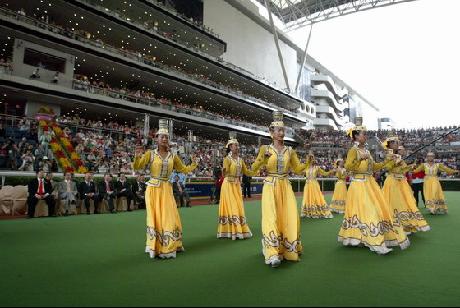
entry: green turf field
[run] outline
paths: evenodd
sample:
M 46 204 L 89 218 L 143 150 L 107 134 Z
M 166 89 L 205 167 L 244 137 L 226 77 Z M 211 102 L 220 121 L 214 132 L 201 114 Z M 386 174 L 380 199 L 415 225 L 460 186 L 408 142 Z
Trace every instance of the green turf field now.
M 418 234 L 412 237 L 412 246 L 405 251 L 396 250 L 388 256 L 379 256 L 364 248 L 346 248 L 337 243 L 337 235 L 341 221 L 340 216 L 328 221 L 302 220 L 303 259 L 298 263 L 284 263 L 277 270 L 266 266 L 261 253 L 260 202 L 247 202 L 246 208 L 250 225 L 255 236 L 248 241 L 216 240 L 217 206 L 201 206 L 181 210 L 186 251 L 175 260 L 151 260 L 143 253 L 145 241 L 145 214 L 141 211 L 125 214 L 27 220 L 0 221 L 0 306 L 244 306 L 433 306 L 459 306 L 460 300 L 460 193 L 447 193 L 450 215 L 437 217 L 427 216 L 433 230 L 425 234 Z

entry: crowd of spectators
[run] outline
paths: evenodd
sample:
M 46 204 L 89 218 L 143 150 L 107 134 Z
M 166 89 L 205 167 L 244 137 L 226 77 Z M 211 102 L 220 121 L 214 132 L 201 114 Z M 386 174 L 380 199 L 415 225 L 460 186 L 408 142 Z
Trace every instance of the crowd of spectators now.
M 133 153 L 132 149 L 139 145 L 145 145 L 151 147 L 156 130 L 152 129 L 145 135 L 144 126 L 129 124 L 122 124 L 115 121 L 87 120 L 77 116 L 62 116 L 55 119 L 63 129 L 64 134 L 69 138 L 88 169 L 101 173 L 134 175 L 131 165 L 133 158 Z M 49 147 L 50 136 L 39 132 L 35 120 L 23 118 L 16 121 L 14 132 L 14 136 L 6 136 L 7 131 L 3 128 L 6 122 L 0 120 L 0 168 L 9 170 L 30 171 L 41 169 L 54 172 L 58 172 L 58 166 Z M 172 147 L 187 163 L 192 152 L 202 159 L 200 164 L 192 176 L 197 177 L 215 177 L 215 168 L 220 166 L 226 153 L 224 148 L 225 140 L 198 138 L 196 142 L 188 143 L 186 136 L 175 136 Z M 327 170 L 332 170 L 334 161 L 338 158 L 345 158 L 347 150 L 351 146 L 351 142 L 344 132 L 332 131 L 327 132 L 314 130 L 303 136 L 306 146 L 302 145 L 297 148 L 300 157 L 304 158 L 308 150 L 313 151 L 320 166 Z M 429 140 L 433 140 L 451 130 L 447 127 L 424 130 L 414 130 L 391 132 L 369 132 L 369 143 L 376 134 L 382 142 L 389 134 L 396 133 L 410 153 Z M 436 143 L 433 147 L 426 149 L 413 158 L 422 158 L 428 150 L 435 150 L 438 160 L 450 167 L 457 168 L 460 163 L 458 159 L 460 134 L 454 133 Z M 258 145 L 254 143 L 241 145 L 241 154 L 249 165 L 254 162 L 258 149 Z M 377 158 L 383 152 L 382 148 L 376 148 L 375 154 Z
M 83 91 L 94 94 L 98 94 L 108 96 L 115 99 L 121 99 L 136 102 L 140 102 L 152 106 L 158 106 L 170 110 L 191 115 L 208 118 L 213 120 L 246 127 L 254 129 L 267 131 L 266 122 L 263 118 L 256 118 L 245 112 L 240 113 L 221 111 L 212 111 L 205 109 L 203 105 L 196 103 L 192 105 L 184 103 L 181 99 L 169 99 L 164 96 L 157 97 L 155 93 L 145 90 L 113 87 L 101 80 L 91 80 L 87 76 L 81 75 L 75 75 L 74 85 L 74 89 Z

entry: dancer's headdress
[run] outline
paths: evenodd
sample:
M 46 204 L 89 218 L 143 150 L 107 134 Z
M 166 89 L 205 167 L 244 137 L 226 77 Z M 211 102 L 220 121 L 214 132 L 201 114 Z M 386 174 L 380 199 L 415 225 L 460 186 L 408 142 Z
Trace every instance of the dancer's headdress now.
M 387 138 L 386 139 L 383 143 L 384 144 L 382 144 L 385 150 L 388 150 L 389 148 L 390 141 L 391 142 L 398 142 L 399 140 L 398 136 L 397 136 L 393 134 L 394 135 L 391 135 Z
M 226 147 L 227 148 L 232 144 L 239 144 L 238 140 L 236 139 L 237 135 L 237 133 L 235 132 L 230 132 L 229 135 L 229 139 L 227 144 Z
M 270 128 L 275 127 L 284 127 L 283 116 L 283 112 L 279 111 L 274 111 L 273 114 L 273 121 L 270 126 Z
M 356 117 L 355 122 L 355 126 L 351 128 L 347 131 L 347 135 L 351 138 L 353 138 L 353 132 L 367 131 L 367 128 L 361 124 L 363 123 L 363 117 Z
M 157 133 L 157 135 L 168 135 L 169 137 L 169 121 L 166 119 L 160 119 L 159 122 L 159 129 Z

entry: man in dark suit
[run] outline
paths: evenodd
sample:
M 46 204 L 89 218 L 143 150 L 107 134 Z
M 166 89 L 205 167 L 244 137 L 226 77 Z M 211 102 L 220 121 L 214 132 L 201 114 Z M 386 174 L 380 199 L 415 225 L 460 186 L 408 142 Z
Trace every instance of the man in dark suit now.
M 119 174 L 119 179 L 116 186 L 117 194 L 117 198 L 126 197 L 128 206 L 127 205 L 127 209 L 130 213 L 131 211 L 131 201 L 134 199 L 130 184 L 128 182 L 125 174 Z
M 136 181 L 133 183 L 132 188 L 132 193 L 133 191 L 135 201 L 138 205 L 139 209 L 144 209 L 145 207 L 145 193 L 146 191 L 145 176 L 141 174 L 140 173 L 137 177 Z
M 251 198 L 251 183 L 252 177 L 247 176 L 243 174 L 242 180 L 243 188 L 243 192 L 244 198 Z
M 56 217 L 55 212 L 55 201 L 52 195 L 53 188 L 51 183 L 45 179 L 45 174 L 43 170 L 39 170 L 37 173 L 37 178 L 30 181 L 28 185 L 28 218 L 34 218 L 35 214 L 35 210 L 36 206 L 40 200 L 44 200 L 48 207 L 49 216 Z
M 104 181 L 99 184 L 99 191 L 101 200 L 106 200 L 108 203 L 109 207 L 109 211 L 115 215 L 116 211 L 114 207 L 114 200 L 116 197 L 117 192 L 116 191 L 115 186 L 114 188 L 113 178 L 111 174 L 107 173 L 104 177 Z
M 191 207 L 189 194 L 186 192 L 185 187 L 180 181 L 180 180 L 179 176 L 175 176 L 173 184 L 173 193 L 175 197 L 176 201 L 179 200 L 180 207 L 184 207 L 184 202 L 186 206 L 187 207 Z
M 221 172 L 219 176 L 215 182 L 215 204 L 219 204 L 220 203 L 221 189 L 224 179 L 222 172 Z
M 94 213 L 98 215 L 99 196 L 97 192 L 96 186 L 93 180 L 93 175 L 90 171 L 85 174 L 85 181 L 80 184 L 79 190 L 80 196 L 84 202 L 85 206 L 87 210 L 87 214 L 90 215 L 90 200 L 94 200 L 94 209 L 95 207 Z

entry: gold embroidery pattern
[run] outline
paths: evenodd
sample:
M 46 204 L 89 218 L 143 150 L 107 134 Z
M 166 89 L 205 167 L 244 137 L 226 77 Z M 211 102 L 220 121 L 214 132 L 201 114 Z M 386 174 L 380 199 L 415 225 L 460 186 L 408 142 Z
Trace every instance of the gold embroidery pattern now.
M 429 206 L 445 206 L 446 204 L 444 200 L 440 199 L 438 200 L 428 200 L 427 199 L 426 204 L 427 208 Z
M 396 210 L 394 210 L 394 218 L 398 220 L 396 221 L 402 222 L 406 222 L 415 220 L 419 221 L 423 221 L 425 220 L 423 215 L 418 211 L 419 212 L 406 212 L 408 211 L 403 212 L 399 212 Z
M 335 200 L 331 202 L 331 206 L 345 206 L 346 202 L 345 200 Z
M 343 221 L 342 228 L 343 230 L 358 229 L 364 237 L 377 237 L 382 236 L 390 232 L 398 233 L 393 226 L 398 226 L 387 221 L 380 221 L 376 226 L 373 222 L 369 225 L 360 221 L 360 219 L 356 215 L 351 218 L 345 218 Z
M 156 239 L 160 242 L 162 246 L 168 246 L 173 242 L 181 241 L 182 239 L 182 233 L 181 231 L 177 229 L 173 231 L 165 231 L 161 232 L 150 227 L 147 227 L 147 234 L 150 240 L 152 241 Z
M 229 224 L 230 225 L 239 225 L 243 226 L 247 224 L 247 220 L 246 217 L 241 217 L 233 215 L 234 216 L 223 216 L 219 217 L 219 224 L 225 225 Z
M 292 252 L 296 253 L 300 251 L 301 245 L 300 237 L 298 240 L 290 241 L 286 238 L 285 237 L 284 239 L 282 235 L 278 236 L 277 237 L 275 233 L 276 232 L 272 231 L 267 235 L 263 234 L 263 245 L 267 248 L 273 248 L 278 249 L 282 246 L 284 246 L 287 251 L 288 252 Z

